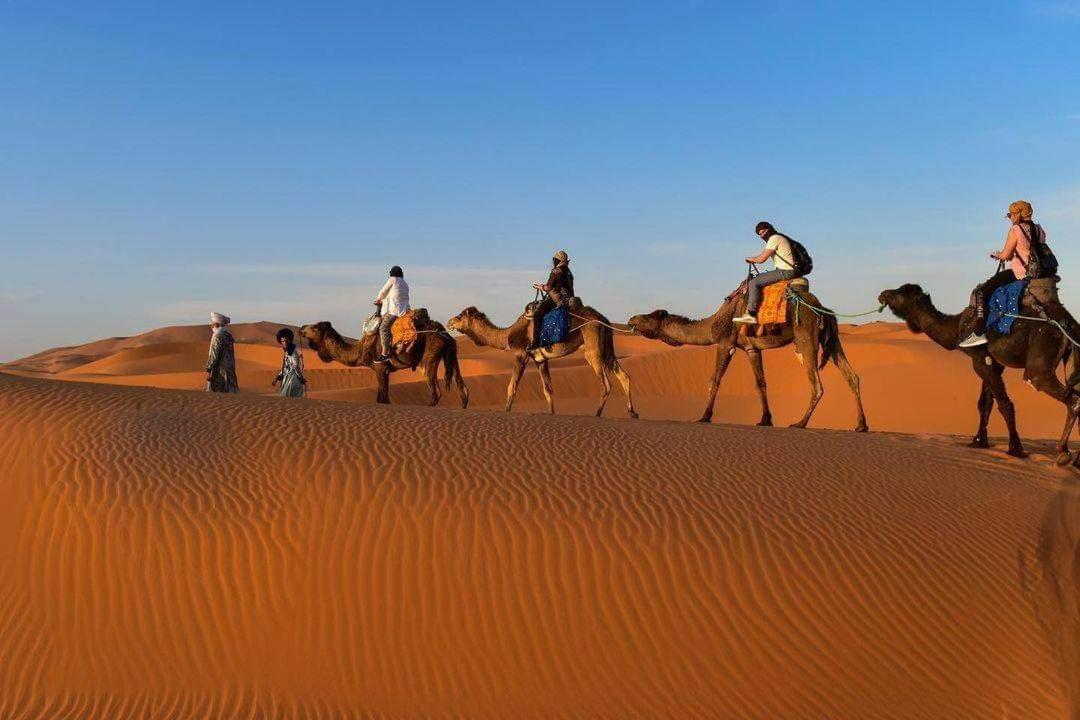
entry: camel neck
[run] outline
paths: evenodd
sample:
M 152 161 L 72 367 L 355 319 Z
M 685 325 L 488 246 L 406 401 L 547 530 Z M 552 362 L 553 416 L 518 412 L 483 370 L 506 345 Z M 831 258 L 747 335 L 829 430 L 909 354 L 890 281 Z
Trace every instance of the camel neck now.
M 485 317 L 477 318 L 461 331 L 478 345 L 504 350 L 510 349 L 518 344 L 516 341 L 519 335 L 527 342 L 526 333 L 528 320 L 523 314 L 511 326 L 503 328 L 496 326 Z
M 344 364 L 353 363 L 362 357 L 364 346 L 363 340 L 355 343 L 348 343 L 340 336 L 335 333 L 325 337 L 325 344 L 330 353 L 332 358 Z
M 927 335 L 931 340 L 945 348 L 952 350 L 957 348 L 960 340 L 960 327 L 965 314 L 948 315 L 941 312 L 931 305 L 920 307 L 912 314 L 909 324 L 912 328 Z
M 725 303 L 711 316 L 697 320 L 692 320 L 678 316 L 670 316 L 664 320 L 661 326 L 662 337 L 681 344 L 705 346 L 715 344 L 722 334 L 725 327 L 730 329 L 731 321 L 734 316 L 733 303 Z

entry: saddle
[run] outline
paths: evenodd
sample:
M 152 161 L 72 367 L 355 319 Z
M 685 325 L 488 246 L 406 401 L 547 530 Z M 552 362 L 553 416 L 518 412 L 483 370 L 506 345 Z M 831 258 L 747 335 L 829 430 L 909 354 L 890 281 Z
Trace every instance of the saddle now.
M 757 337 L 769 334 L 779 333 L 786 324 L 789 304 L 788 295 L 789 289 L 794 292 L 809 292 L 809 282 L 804 276 L 771 284 L 764 288 L 761 305 L 758 310 L 758 324 L 754 326 L 742 326 L 742 331 L 748 333 L 753 331 Z M 745 296 L 746 292 L 747 281 L 743 281 L 738 288 L 727 297 L 726 302 L 738 297 Z

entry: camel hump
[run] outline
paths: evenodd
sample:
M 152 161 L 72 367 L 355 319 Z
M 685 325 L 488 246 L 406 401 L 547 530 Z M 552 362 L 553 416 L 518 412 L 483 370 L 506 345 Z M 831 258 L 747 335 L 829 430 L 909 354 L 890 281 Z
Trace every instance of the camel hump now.
M 567 304 L 568 310 L 573 311 L 579 311 L 583 309 L 584 305 L 580 297 L 573 296 L 568 299 Z

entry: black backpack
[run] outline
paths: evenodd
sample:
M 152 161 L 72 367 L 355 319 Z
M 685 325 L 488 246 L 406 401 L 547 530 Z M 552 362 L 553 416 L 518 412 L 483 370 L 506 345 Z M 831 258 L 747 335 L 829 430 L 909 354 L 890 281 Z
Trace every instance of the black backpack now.
M 793 257 L 789 258 L 780 256 L 791 264 L 797 277 L 803 277 L 809 274 L 813 268 L 813 262 L 811 257 L 804 245 L 789 236 L 777 233 L 788 240 L 789 245 Z
M 1058 269 L 1058 261 L 1047 243 L 1040 241 L 1039 226 L 1033 223 L 1028 223 L 1028 233 L 1030 251 L 1025 263 L 1027 276 L 1031 279 L 1051 278 L 1057 275 Z

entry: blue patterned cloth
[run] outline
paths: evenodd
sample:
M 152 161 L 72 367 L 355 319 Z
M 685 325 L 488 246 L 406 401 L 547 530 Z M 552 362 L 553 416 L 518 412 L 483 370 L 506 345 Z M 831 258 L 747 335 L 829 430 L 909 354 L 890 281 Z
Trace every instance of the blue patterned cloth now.
M 997 289 L 990 298 L 988 305 L 987 328 L 1002 334 L 1009 334 L 1015 318 L 1007 316 L 1019 314 L 1020 300 L 1027 285 L 1027 279 L 1012 282 Z
M 565 305 L 554 308 L 544 315 L 541 325 L 540 344 L 546 346 L 562 342 L 566 339 L 569 331 L 569 314 Z

